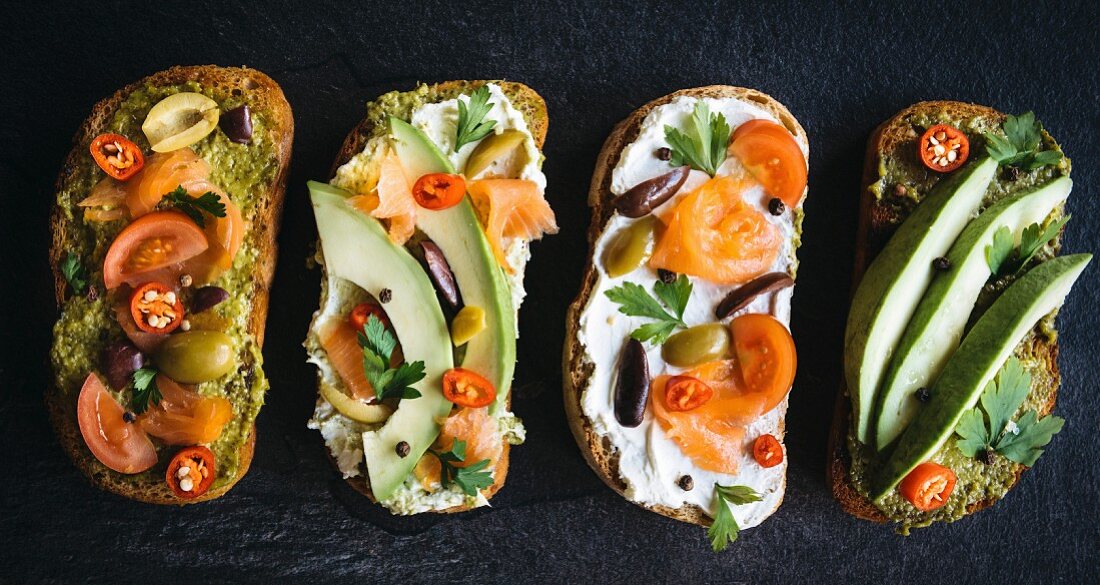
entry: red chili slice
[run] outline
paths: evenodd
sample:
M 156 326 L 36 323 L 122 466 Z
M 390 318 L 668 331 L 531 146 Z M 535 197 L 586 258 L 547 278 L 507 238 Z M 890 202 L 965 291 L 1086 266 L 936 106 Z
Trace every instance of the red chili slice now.
M 122 181 L 129 179 L 142 169 L 144 165 L 144 157 L 140 149 L 136 144 L 119 134 L 108 133 L 97 136 L 90 145 L 90 151 L 97 165 L 112 178 Z
M 421 176 L 414 185 L 412 191 L 414 200 L 422 207 L 432 210 L 442 210 L 453 206 L 459 203 L 465 195 L 466 189 L 465 181 L 461 175 L 442 173 L 432 173 Z
M 168 287 L 158 282 L 148 282 L 138 287 L 130 296 L 130 311 L 134 321 L 138 328 L 148 333 L 161 334 L 169 334 L 181 325 L 184 317 L 184 309 L 175 292 Z
M 754 441 L 753 450 L 753 456 L 756 461 L 761 467 L 768 468 L 778 465 L 784 460 L 784 454 L 783 449 L 779 441 L 772 434 L 765 434 L 760 436 Z
M 696 378 L 689 376 L 674 376 L 667 381 L 665 401 L 667 409 L 671 411 L 690 411 L 708 402 L 714 396 L 714 390 L 706 383 Z
M 969 138 L 959 130 L 951 126 L 943 124 L 939 124 L 928 128 L 920 138 L 918 146 L 918 155 L 924 165 L 929 169 L 937 172 L 946 173 L 955 170 L 964 164 L 969 154 Z
M 443 374 L 443 394 L 450 401 L 463 407 L 477 408 L 489 405 L 496 398 L 496 390 L 491 382 L 475 372 L 461 368 L 453 368 Z
M 204 446 L 193 446 L 184 448 L 175 455 L 169 464 L 166 473 L 166 482 L 176 496 L 183 499 L 191 499 L 196 498 L 206 493 L 214 481 L 215 471 L 215 458 L 210 449 Z

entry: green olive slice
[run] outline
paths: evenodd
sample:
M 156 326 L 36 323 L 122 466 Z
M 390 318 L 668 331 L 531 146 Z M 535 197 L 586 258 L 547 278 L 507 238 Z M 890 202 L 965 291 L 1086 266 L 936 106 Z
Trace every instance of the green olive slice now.
M 728 327 L 722 323 L 709 323 L 711 324 L 698 325 L 672 335 L 661 348 L 662 357 L 667 363 L 679 367 L 692 367 L 700 364 L 725 358 L 729 352 L 731 340 Z
M 215 101 L 201 94 L 192 92 L 183 92 L 168 96 L 152 107 L 142 125 L 142 130 L 154 152 L 168 152 L 187 147 L 204 138 L 214 130 L 218 123 L 220 115 L 220 109 Z
M 606 271 L 613 279 L 632 272 L 648 259 L 652 251 L 656 230 L 660 221 L 654 216 L 650 215 L 639 219 L 616 235 L 605 251 L 604 262 Z
M 512 178 L 518 173 L 517 167 L 521 167 L 526 161 L 524 156 L 511 156 L 518 152 L 526 137 L 523 132 L 513 129 L 507 129 L 498 134 L 489 135 L 476 146 L 467 160 L 464 171 L 466 176 L 472 178 L 478 175 L 498 162 L 511 162 L 508 168 L 495 169 L 490 175 L 499 177 Z

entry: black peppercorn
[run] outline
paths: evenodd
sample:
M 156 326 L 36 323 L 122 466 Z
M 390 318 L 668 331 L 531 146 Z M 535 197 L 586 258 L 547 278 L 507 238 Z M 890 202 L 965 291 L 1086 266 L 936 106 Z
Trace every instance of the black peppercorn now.
M 975 458 L 980 462 L 987 465 L 993 463 L 993 450 L 989 448 L 978 451 Z
M 1015 181 L 1019 179 L 1021 172 L 1019 168 L 1014 166 L 1007 166 L 1004 170 L 1004 175 L 1007 180 L 1011 181 Z
M 778 216 L 785 212 L 786 207 L 782 200 L 778 198 L 773 198 L 769 200 L 768 205 L 769 212 L 774 216 Z
M 658 159 L 663 161 L 667 161 L 671 159 L 671 150 L 666 147 L 661 147 L 656 150 L 655 154 Z
M 383 288 L 379 294 L 379 301 L 383 304 L 388 303 L 392 298 L 392 293 L 391 289 Z
M 399 457 L 404 458 L 408 456 L 410 452 L 410 447 L 408 443 L 404 441 L 399 441 L 395 446 L 395 452 Z
M 123 420 L 128 423 L 133 423 L 136 419 L 136 415 L 130 411 L 126 411 L 123 415 Z
M 938 257 L 933 260 L 932 264 L 934 269 L 940 272 L 944 272 L 950 269 L 952 265 L 949 259 L 945 257 Z
M 694 485 L 693 482 L 693 478 L 689 475 L 684 475 L 677 480 L 677 485 L 684 491 L 691 491 Z
M 666 284 L 671 284 L 675 282 L 677 278 L 677 273 L 661 268 L 658 271 L 658 276 L 660 281 Z
M 930 393 L 928 388 L 921 386 L 915 393 L 915 395 L 919 401 L 923 403 L 927 403 L 930 399 Z

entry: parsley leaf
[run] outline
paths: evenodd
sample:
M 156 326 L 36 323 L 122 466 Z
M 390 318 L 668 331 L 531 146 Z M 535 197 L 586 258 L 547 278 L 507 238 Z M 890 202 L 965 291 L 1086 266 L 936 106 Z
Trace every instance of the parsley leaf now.
M 387 330 L 378 317 L 372 314 L 364 325 L 363 331 L 357 335 L 358 342 L 363 352 L 363 365 L 366 377 L 375 391 L 377 400 L 392 398 L 411 399 L 420 397 L 421 393 L 410 386 L 425 377 L 425 366 L 423 360 L 410 363 L 402 363 L 396 368 L 389 367 L 392 354 L 397 344 L 396 338 Z
M 446 487 L 452 484 L 456 485 L 468 496 L 475 496 L 480 489 L 488 487 L 494 483 L 491 473 L 483 470 L 491 463 L 489 459 L 481 460 L 464 467 L 453 465 L 459 462 L 464 462 L 466 455 L 466 441 L 455 438 L 449 451 L 443 452 L 430 451 L 441 463 L 441 484 Z
M 466 144 L 478 141 L 490 134 L 496 123 L 494 120 L 483 120 L 494 104 L 488 102 L 490 95 L 488 87 L 484 85 L 471 92 L 468 106 L 463 100 L 458 100 L 459 115 L 454 150 L 458 151 Z
M 163 200 L 172 205 L 190 217 L 199 227 L 205 227 L 205 219 L 203 212 L 219 218 L 226 217 L 226 207 L 216 193 L 208 191 L 197 197 L 191 197 L 182 186 L 178 185 L 172 192 L 165 194 Z
M 1037 223 L 1032 224 L 1023 230 L 1018 253 L 1017 270 L 1022 269 L 1039 250 L 1055 238 L 1071 216 L 1067 215 L 1049 224 L 1045 230 L 1040 231 L 1041 226 Z
M 988 132 L 982 134 L 986 140 L 988 153 L 1003 166 L 1012 166 L 1029 171 L 1060 162 L 1063 154 L 1055 150 L 1040 151 L 1042 135 L 1042 125 L 1035 117 L 1034 113 L 1029 111 L 1017 116 L 1008 115 L 1003 125 L 1004 137 Z
M 82 294 L 87 284 L 87 275 L 86 270 L 82 264 L 79 255 L 73 252 L 69 252 L 61 263 L 60 267 L 64 277 L 72 289 L 75 294 Z
M 158 372 L 155 368 L 149 367 L 143 367 L 133 372 L 132 376 L 133 390 L 131 402 L 133 409 L 136 414 L 140 414 L 146 411 L 151 404 L 156 405 L 160 403 L 162 396 L 155 379 Z
M 648 323 L 637 328 L 631 333 L 631 337 L 640 341 L 651 341 L 656 344 L 662 344 L 677 327 L 687 327 L 683 320 L 683 315 L 693 287 L 689 279 L 684 275 L 680 275 L 675 282 L 669 284 L 659 281 L 654 284 L 655 299 L 640 285 L 630 282 L 624 282 L 621 286 L 610 289 L 604 293 L 611 301 L 620 305 L 619 312 L 629 316 L 649 317 L 657 321 L 654 323 Z M 674 313 L 669 313 L 666 307 Z
M 673 154 L 669 161 L 672 166 L 690 165 L 692 168 L 703 171 L 713 176 L 725 158 L 726 151 L 731 135 L 730 128 L 723 114 L 711 115 L 709 108 L 704 100 L 698 100 L 695 105 L 691 121 L 693 136 L 669 125 L 664 126 L 665 136 Z
M 995 381 L 991 381 L 980 397 L 981 410 L 976 407 L 964 413 L 954 432 L 962 438 L 955 443 L 965 456 L 974 457 L 980 452 L 992 450 L 1012 461 L 1031 467 L 1043 452 L 1041 448 L 1049 443 L 1053 435 L 1060 431 L 1065 421 L 1058 416 L 1049 416 L 1039 419 L 1036 410 L 1028 410 L 1013 424 L 1011 418 L 1021 406 L 1030 391 L 1031 376 L 1014 356 L 1004 366 Z
M 717 511 L 713 519 L 713 524 L 707 529 L 707 534 L 711 541 L 712 548 L 716 553 L 725 550 L 728 544 L 737 540 L 740 529 L 729 507 L 731 505 L 740 505 L 763 500 L 762 496 L 752 489 L 746 486 L 722 486 L 715 483 L 715 497 L 717 501 Z
M 1037 222 L 1028 226 L 1023 230 L 1019 247 L 1014 249 L 1014 243 L 1011 231 L 1007 226 L 1003 226 L 995 232 L 993 241 L 986 249 L 986 260 L 994 276 L 1018 272 L 1023 269 L 1038 251 L 1054 239 L 1071 216 L 1067 215 L 1053 222 L 1044 229 Z
M 991 244 L 986 247 L 985 254 L 988 265 L 994 275 L 1000 274 L 1002 268 L 1012 255 L 1014 247 L 1014 239 L 1011 230 L 1006 226 L 1002 226 L 995 231 Z

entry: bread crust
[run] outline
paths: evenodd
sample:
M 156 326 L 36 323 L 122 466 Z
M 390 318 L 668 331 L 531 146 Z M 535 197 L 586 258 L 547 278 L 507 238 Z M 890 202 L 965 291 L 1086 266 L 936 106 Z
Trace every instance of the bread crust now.
M 944 111 L 961 118 L 985 117 L 997 120 L 1004 120 L 1005 114 L 991 107 L 962 102 L 941 100 L 916 103 L 902 110 L 878 126 L 868 140 L 861 185 L 862 189 L 853 274 L 853 295 L 867 267 L 903 219 L 896 210 L 880 203 L 869 188 L 879 180 L 878 169 L 880 160 L 885 156 L 892 156 L 898 149 L 913 145 L 912 128 L 906 121 L 911 115 Z M 850 425 L 850 400 L 843 378 L 835 402 L 827 453 L 826 478 L 834 497 L 845 511 L 858 518 L 884 524 L 890 519 L 868 499 L 859 494 L 850 479 L 849 471 L 851 459 L 847 445 L 847 438 Z M 1033 340 L 1035 352 L 1045 362 L 1054 382 L 1054 391 L 1040 414 L 1047 414 L 1053 409 L 1060 380 L 1057 364 L 1058 344 L 1039 335 Z M 993 505 L 997 499 L 986 499 L 967 506 L 968 515 Z M 1015 483 L 1019 481 L 1025 466 L 1016 471 Z
M 431 89 L 436 93 L 460 92 L 467 93 L 489 83 L 496 84 L 523 113 L 530 132 L 540 152 L 545 142 L 549 120 L 545 101 L 535 90 L 522 83 L 499 80 L 453 80 L 432 85 Z M 334 177 L 338 168 L 364 149 L 367 143 L 374 133 L 374 125 L 370 117 L 364 117 L 347 135 L 335 159 L 330 172 L 330 177 Z M 510 445 L 505 441 L 502 453 L 494 469 L 494 483 L 480 492 L 488 501 L 497 493 L 506 481 L 510 458 Z M 348 478 L 345 480 L 353 489 L 377 503 L 366 476 Z M 457 513 L 474 509 L 469 505 L 461 505 L 441 510 L 430 510 L 434 513 Z M 338 467 L 331 453 L 327 452 L 334 469 Z M 505 404 L 511 409 L 511 391 Z
M 279 167 L 277 174 L 250 228 L 257 236 L 258 245 L 269 252 L 254 268 L 253 309 L 248 321 L 248 330 L 262 348 L 270 287 L 273 278 L 277 248 L 275 239 L 281 216 L 293 139 L 294 123 L 291 109 L 279 85 L 266 74 L 250 67 L 177 66 L 151 75 L 126 86 L 94 106 L 91 113 L 74 136 L 72 149 L 65 160 L 55 186 L 59 193 L 73 178 L 81 156 L 95 137 L 104 132 L 113 114 L 130 94 L 144 86 L 161 86 L 195 82 L 205 87 L 218 86 L 238 88 L 249 93 L 253 111 L 264 111 L 270 115 Z M 140 502 L 169 505 L 186 505 L 215 499 L 229 491 L 248 471 L 255 450 L 256 430 L 254 424 L 240 451 L 237 475 L 228 484 L 212 489 L 195 499 L 183 500 L 173 495 L 164 480 L 138 486 L 104 467 L 87 448 L 77 424 L 75 402 L 56 389 L 46 393 L 45 401 L 52 425 L 64 451 L 96 487 Z M 63 211 L 54 203 L 51 216 L 52 243 L 50 253 L 50 262 L 54 277 L 56 305 L 60 309 L 66 299 L 67 283 L 59 267 L 73 235 L 66 227 Z
M 605 225 L 614 212 L 612 202 L 615 196 L 611 192 L 612 171 L 618 163 L 622 150 L 637 138 L 642 122 L 651 111 L 682 96 L 701 98 L 733 98 L 748 102 L 767 111 L 782 123 L 791 133 L 804 142 L 808 142 L 805 131 L 786 107 L 768 95 L 756 90 L 722 85 L 714 85 L 681 90 L 653 100 L 635 111 L 612 130 L 598 155 L 587 201 L 592 209 L 592 221 L 588 230 L 589 255 L 580 291 L 567 312 L 565 344 L 563 354 L 563 396 L 567 420 L 584 458 L 600 478 L 611 488 L 624 497 L 626 486 L 619 474 L 618 456 L 610 443 L 592 431 L 591 423 L 582 411 L 581 400 L 593 371 L 578 340 L 580 318 L 595 287 L 598 274 L 595 265 L 594 252 L 596 243 Z M 675 508 L 659 505 L 648 505 L 635 502 L 642 507 L 677 520 L 705 526 L 712 522 L 706 511 L 694 504 Z M 785 489 L 785 475 L 781 489 Z

